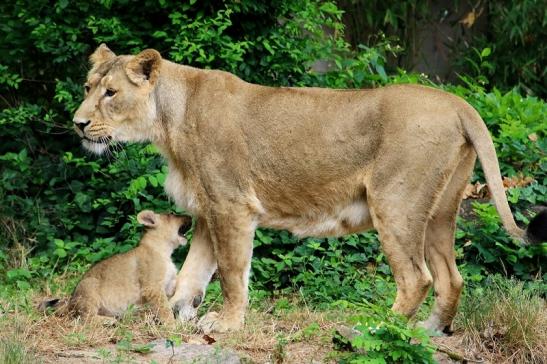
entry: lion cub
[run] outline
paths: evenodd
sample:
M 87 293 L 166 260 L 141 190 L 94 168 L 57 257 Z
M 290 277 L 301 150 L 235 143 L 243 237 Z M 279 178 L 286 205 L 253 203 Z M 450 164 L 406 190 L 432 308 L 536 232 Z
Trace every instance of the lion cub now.
M 175 322 L 168 298 L 174 294 L 177 270 L 171 259 L 172 252 L 179 246 L 186 244 L 187 240 L 183 235 L 191 228 L 191 218 L 187 216 L 179 216 L 168 214 L 158 214 L 148 210 L 144 210 L 139 213 L 137 217 L 138 222 L 148 227 L 137 247 L 125 253 L 113 256 L 93 266 L 83 277 L 74 291 L 68 303 L 68 310 L 87 319 L 93 319 L 100 316 L 118 317 L 132 304 L 148 303 L 162 323 L 171 325 Z

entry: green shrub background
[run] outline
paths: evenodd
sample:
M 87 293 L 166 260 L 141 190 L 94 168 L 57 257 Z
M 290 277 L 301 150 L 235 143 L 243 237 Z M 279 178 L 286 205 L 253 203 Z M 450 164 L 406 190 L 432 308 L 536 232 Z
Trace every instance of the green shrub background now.
M 512 80 L 508 78 L 497 85 L 490 72 L 498 64 L 487 41 L 476 51 L 474 71 L 462 76 L 458 85 L 435 85 L 423 76 L 388 67 L 386 60 L 405 51 L 396 40 L 379 34 L 370 42 L 354 49 L 344 40 L 341 13 L 335 2 L 306 0 L 300 1 L 186 1 L 32 1 L 15 0 L 0 3 L 0 106 L 0 283 L 24 289 L 36 278 L 46 278 L 54 273 L 81 270 L 106 256 L 129 249 L 139 240 L 140 232 L 133 217 L 144 207 L 160 211 L 176 210 L 162 190 L 167 167 L 153 146 L 129 145 L 104 158 L 92 157 L 83 151 L 71 126 L 72 114 L 83 97 L 82 86 L 88 67 L 87 58 L 99 43 L 105 42 L 118 54 L 133 53 L 149 47 L 158 49 L 164 57 L 180 63 L 205 68 L 216 68 L 232 72 L 248 81 L 269 85 L 351 88 L 374 87 L 390 83 L 418 82 L 445 89 L 461 96 L 478 109 L 492 133 L 504 176 L 531 176 L 536 180 L 528 186 L 509 190 L 508 195 L 518 221 L 525 224 L 532 214 L 531 207 L 545 204 L 547 192 L 546 127 L 547 106 L 543 100 L 512 88 Z M 300 289 L 316 304 L 342 299 L 356 302 L 365 299 L 387 303 L 393 300 L 391 279 L 375 233 L 370 232 L 326 239 L 298 239 L 283 231 L 259 230 L 256 235 L 252 282 L 253 290 L 284 291 Z M 525 279 L 539 278 L 545 271 L 545 245 L 524 247 L 513 241 L 502 229 L 494 208 L 489 203 L 474 204 L 475 219 L 460 221 L 457 236 L 457 251 L 466 276 L 472 281 L 481 281 L 486 273 L 499 272 Z M 318 60 L 330 64 L 329 71 L 321 74 L 312 67 Z M 484 180 L 479 166 L 473 180 Z M 185 252 L 181 250 L 176 259 L 181 262 Z

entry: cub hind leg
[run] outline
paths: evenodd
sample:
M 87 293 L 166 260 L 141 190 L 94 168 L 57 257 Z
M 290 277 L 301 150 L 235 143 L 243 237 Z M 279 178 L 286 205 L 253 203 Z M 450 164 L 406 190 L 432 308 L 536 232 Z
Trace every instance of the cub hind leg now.
M 93 278 L 84 278 L 78 285 L 72 295 L 67 306 L 67 310 L 74 315 L 80 317 L 85 322 L 93 322 L 107 319 L 111 321 L 108 317 L 99 315 L 101 308 L 101 301 L 98 296 L 99 286 L 99 282 Z

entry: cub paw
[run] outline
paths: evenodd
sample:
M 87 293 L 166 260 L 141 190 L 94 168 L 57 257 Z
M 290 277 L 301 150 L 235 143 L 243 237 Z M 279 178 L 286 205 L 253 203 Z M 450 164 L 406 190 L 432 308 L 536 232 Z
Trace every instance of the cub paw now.
M 238 330 L 242 328 L 243 324 L 243 320 L 239 319 L 232 319 L 216 312 L 209 312 L 200 319 L 198 323 L 198 328 L 206 334 L 215 333 L 221 333 Z

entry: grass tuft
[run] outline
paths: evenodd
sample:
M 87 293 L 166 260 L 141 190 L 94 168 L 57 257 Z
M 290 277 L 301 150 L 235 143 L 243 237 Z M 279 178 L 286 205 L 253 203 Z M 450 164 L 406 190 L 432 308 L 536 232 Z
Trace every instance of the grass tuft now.
M 23 323 L 16 321 L 10 325 L 10 330 L 7 330 L 3 322 L 0 328 L 3 332 L 0 336 L 0 363 L 5 364 L 15 364 L 40 363 L 42 362 L 35 354 L 31 346 L 34 343 L 29 343 L 26 339 L 26 335 Z
M 545 300 L 538 294 L 531 289 L 525 287 L 524 283 L 513 279 L 508 280 L 498 276 L 493 276 L 482 289 L 476 289 L 466 296 L 460 307 L 460 314 L 458 318 L 458 325 L 464 329 L 464 343 L 480 351 L 491 355 L 490 360 L 495 361 L 525 363 L 544 363 L 547 353 L 547 306 Z

